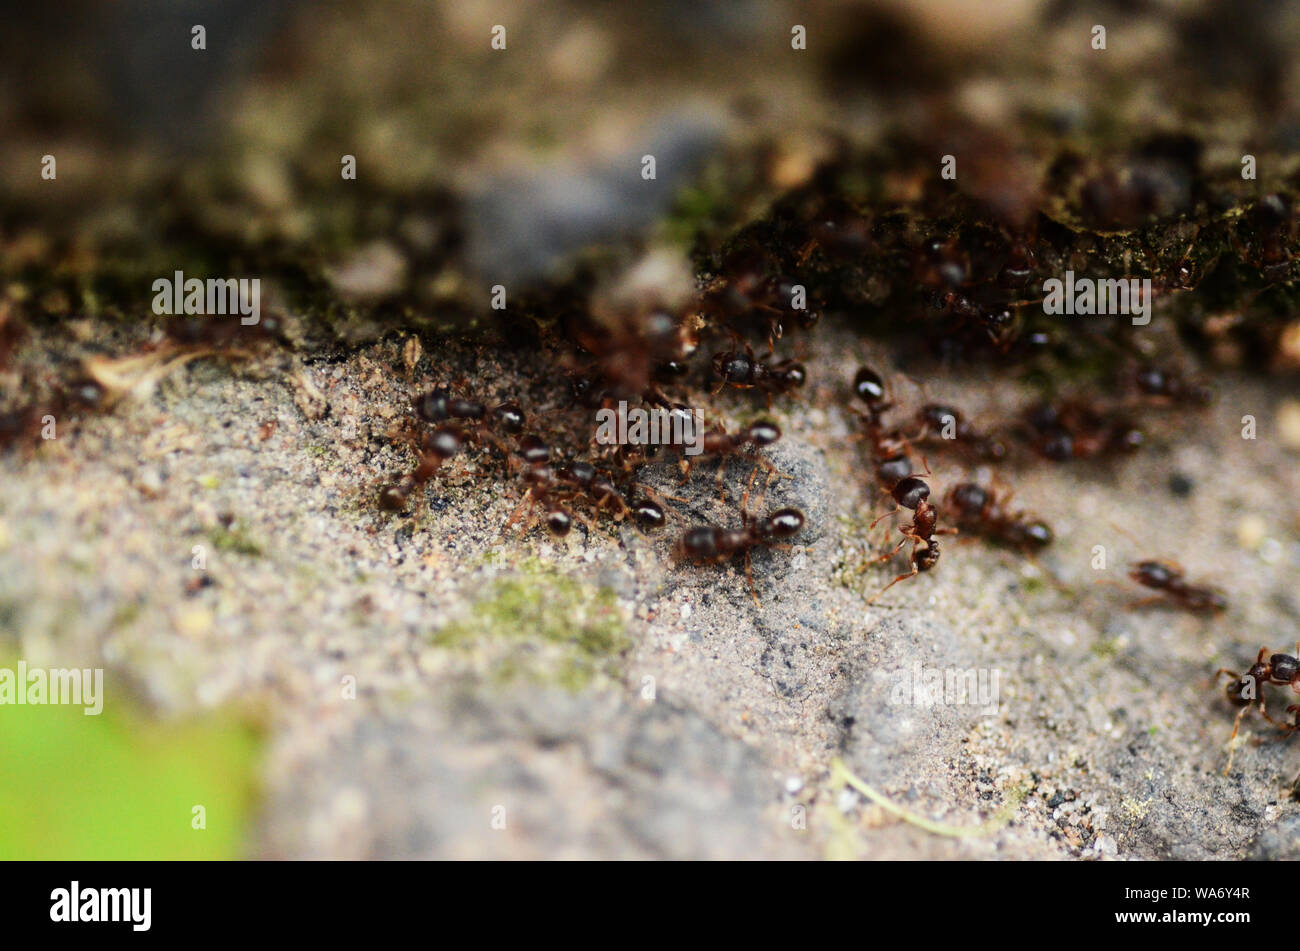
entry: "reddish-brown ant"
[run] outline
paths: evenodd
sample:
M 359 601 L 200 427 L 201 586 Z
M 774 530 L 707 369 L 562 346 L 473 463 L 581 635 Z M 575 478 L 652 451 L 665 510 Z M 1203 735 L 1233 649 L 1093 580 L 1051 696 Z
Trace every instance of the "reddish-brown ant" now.
M 1214 675 L 1216 679 L 1226 673 L 1233 679 L 1226 688 L 1226 695 L 1229 702 L 1242 708 L 1234 721 L 1234 726 L 1229 742 L 1229 757 L 1224 776 L 1230 772 L 1235 751 L 1232 744 L 1237 735 L 1241 720 L 1253 704 L 1257 704 L 1260 713 L 1268 722 L 1289 732 L 1300 729 L 1300 705 L 1287 706 L 1287 712 L 1293 714 L 1296 722 L 1292 724 L 1279 723 L 1268 716 L 1261 686 L 1268 684 L 1292 687 L 1293 691 L 1300 692 L 1300 659 L 1293 655 L 1273 654 L 1266 659 L 1270 648 L 1264 647 L 1259 650 L 1255 663 L 1244 675 L 1225 668 L 1219 668 Z M 1300 642 L 1295 652 L 1300 656 Z
M 874 603 L 891 587 L 901 581 L 914 577 L 919 573 L 931 570 L 939 560 L 940 548 L 933 536 L 937 534 L 957 534 L 956 528 L 937 529 L 938 511 L 929 501 L 930 491 L 929 485 L 916 476 L 909 476 L 900 481 L 888 491 L 897 506 L 873 522 L 872 526 L 901 509 L 910 509 L 913 513 L 912 523 L 899 527 L 904 537 L 894 549 L 877 559 L 886 562 L 910 541 L 913 545 L 909 555 L 911 570 L 898 575 L 866 603 Z
M 1161 592 L 1162 594 L 1138 601 L 1139 605 L 1164 601 L 1170 602 L 1192 613 L 1211 614 L 1224 611 L 1228 605 L 1225 594 L 1217 588 L 1190 583 L 1185 580 L 1183 570 L 1172 562 L 1160 560 L 1145 560 L 1133 564 L 1129 573 L 1130 579 L 1144 586 Z
M 1012 548 L 1027 552 L 1039 551 L 1052 543 L 1053 534 L 1049 526 L 1039 519 L 1027 517 L 1023 512 L 1010 510 L 1010 496 L 974 483 L 961 483 L 952 487 L 945 496 L 944 504 L 958 528 L 963 532 L 984 536 Z
M 864 366 L 858 371 L 854 381 L 854 393 L 868 407 L 865 413 L 859 412 L 864 421 L 878 481 L 883 489 L 890 490 L 914 470 L 909 454 L 910 442 L 900 430 L 884 428 L 883 414 L 894 405 L 885 399 L 886 394 L 883 380 L 877 372 Z

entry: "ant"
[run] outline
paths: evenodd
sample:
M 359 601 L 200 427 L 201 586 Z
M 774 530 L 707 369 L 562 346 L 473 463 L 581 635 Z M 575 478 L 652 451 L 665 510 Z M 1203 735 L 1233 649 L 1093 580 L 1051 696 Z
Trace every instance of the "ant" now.
M 1174 405 L 1209 406 L 1213 401 L 1213 390 L 1206 384 L 1189 380 L 1177 373 L 1152 366 L 1142 366 L 1134 373 L 1134 381 L 1137 387 L 1143 394 Z
M 916 438 L 933 442 L 930 437 L 936 433 L 945 441 L 953 441 L 972 448 L 978 458 L 995 461 L 1005 458 L 1008 451 L 1006 444 L 996 437 L 984 434 L 975 429 L 956 408 L 944 404 L 927 403 L 918 411 L 917 420 L 921 427 L 921 434 Z
M 684 447 L 675 444 L 669 448 L 682 453 L 679 465 L 683 474 L 682 483 L 687 480 L 694 462 L 700 457 L 719 458 L 719 464 L 716 476 L 720 489 L 727 466 L 727 459 L 748 447 L 757 450 L 777 442 L 781 437 L 781 430 L 774 422 L 760 419 L 734 434 L 719 430 L 704 433 L 700 441 L 699 452 L 692 456 L 684 453 Z M 757 465 L 764 468 L 771 474 L 776 471 L 774 466 L 762 456 L 753 455 Z
M 761 608 L 753 580 L 751 552 L 756 548 L 780 548 L 782 542 L 797 535 L 805 525 L 805 516 L 797 508 L 782 508 L 761 519 L 753 520 L 744 509 L 742 501 L 742 528 L 730 529 L 714 525 L 698 526 L 687 530 L 676 543 L 675 554 L 678 559 L 693 564 L 722 564 L 743 553 L 745 560 L 745 571 L 755 605 Z
M 619 519 L 630 513 L 643 530 L 652 530 L 663 525 L 666 519 L 663 508 L 658 502 L 647 498 L 630 505 L 615 483 L 610 473 L 585 460 L 576 460 L 554 466 L 550 465 L 551 449 L 536 435 L 530 434 L 519 440 L 519 453 L 526 465 L 521 478 L 528 487 L 520 506 L 507 522 L 507 527 L 516 521 L 525 506 L 533 500 L 546 507 L 545 517 L 548 529 L 554 536 L 563 537 L 569 534 L 574 518 L 587 521 L 567 508 L 565 504 L 581 497 L 591 501 L 597 511 L 608 508 L 613 509 Z
M 1066 401 L 1057 405 L 1043 403 L 1031 409 L 1025 416 L 1032 448 L 1042 457 L 1057 462 L 1096 457 L 1104 454 L 1135 452 L 1145 444 L 1145 433 L 1120 413 L 1103 414 L 1076 401 Z
M 718 390 L 728 385 L 738 388 L 759 388 L 770 401 L 771 395 L 786 393 L 803 386 L 806 381 L 806 370 L 802 364 L 791 359 L 771 364 L 757 360 L 747 343 L 744 354 L 736 350 L 719 352 L 713 356 L 712 365 L 714 376 L 721 381 Z
M 1009 510 L 1010 494 L 1003 494 L 975 483 L 960 483 L 949 490 L 944 499 L 945 508 L 953 513 L 953 520 L 961 531 L 983 535 L 1009 547 L 1028 552 L 1040 550 L 1051 544 L 1054 537 L 1050 527 L 1040 519 L 1030 519 L 1022 512 Z
M 1258 708 L 1264 719 L 1288 732 L 1300 729 L 1300 705 L 1290 705 L 1285 711 L 1294 715 L 1294 724 L 1278 723 L 1268 715 L 1260 687 L 1264 684 L 1291 686 L 1293 691 L 1300 692 L 1300 660 L 1297 656 L 1282 654 L 1273 654 L 1265 660 L 1270 648 L 1262 647 L 1259 651 L 1255 662 L 1245 674 L 1239 674 L 1226 668 L 1219 668 L 1214 675 L 1216 679 L 1226 673 L 1234 679 L 1226 688 L 1227 699 L 1234 705 L 1242 708 L 1235 719 L 1232 733 L 1229 740 L 1229 759 L 1223 775 L 1230 772 L 1235 751 L 1231 745 L 1238 732 L 1241 720 L 1257 700 Z M 1300 643 L 1297 643 L 1297 654 L 1300 655 Z
M 895 548 L 877 560 L 888 561 L 911 540 L 912 546 L 909 556 L 911 570 L 896 577 L 866 603 L 874 603 L 892 586 L 903 580 L 915 577 L 918 573 L 931 570 L 939 560 L 940 548 L 933 536 L 937 534 L 957 534 L 958 530 L 954 528 L 937 529 L 938 511 L 929 501 L 930 489 L 928 484 L 913 474 L 901 480 L 888 491 L 896 504 L 895 508 L 876 519 L 872 526 L 903 508 L 913 511 L 912 522 L 899 528 L 904 537 Z
M 526 415 L 515 401 L 506 401 L 489 410 L 481 401 L 453 396 L 446 388 L 438 387 L 418 395 L 413 401 L 414 414 L 423 422 L 440 424 L 420 437 L 418 454 L 419 460 L 415 469 L 381 490 L 379 498 L 380 507 L 388 511 L 402 511 L 412 491 L 426 483 L 438 469 L 460 452 L 469 438 L 469 433 L 451 420 L 475 424 L 477 437 L 491 441 L 504 451 L 505 446 L 488 425 L 509 435 L 517 435 L 525 427 Z
M 480 401 L 468 398 L 453 397 L 446 388 L 438 387 L 416 397 L 413 405 L 417 416 L 425 422 L 440 423 L 455 420 L 477 424 L 480 428 L 482 435 L 491 437 L 491 433 L 486 427 L 490 424 L 492 428 L 515 437 L 524 431 L 527 417 L 518 403 L 512 400 L 500 403 L 490 409 Z
M 1171 602 L 1192 613 L 1211 614 L 1223 612 L 1229 606 L 1226 597 L 1222 591 L 1214 587 L 1192 584 L 1184 580 L 1184 573 L 1181 568 L 1172 562 L 1160 560 L 1146 560 L 1132 564 L 1129 578 L 1141 585 L 1163 593 L 1141 600 L 1138 605 L 1163 601 Z
M 407 501 L 414 490 L 427 482 L 437 470 L 462 450 L 466 439 L 464 431 L 452 424 L 443 424 L 421 438 L 419 461 L 415 469 L 381 490 L 379 498 L 380 507 L 388 511 L 400 511 L 405 508 Z
M 908 438 L 898 430 L 886 430 L 883 421 L 883 414 L 893 407 L 893 403 L 886 400 L 885 385 L 879 374 L 869 367 L 862 367 L 856 375 L 853 386 L 855 394 L 867 407 L 867 412 L 857 411 L 863 418 L 867 430 L 866 435 L 871 444 L 871 454 L 876 467 L 876 476 L 881 486 L 887 490 L 892 488 L 914 471 L 908 452 L 910 445 Z

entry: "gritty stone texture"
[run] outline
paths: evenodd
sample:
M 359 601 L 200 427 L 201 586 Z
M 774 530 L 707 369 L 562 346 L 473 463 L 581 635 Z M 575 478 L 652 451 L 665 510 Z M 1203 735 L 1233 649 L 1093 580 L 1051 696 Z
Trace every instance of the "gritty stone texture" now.
M 55 441 L 0 458 L 0 623 L 28 662 L 107 664 L 112 696 L 139 695 L 164 717 L 234 703 L 269 712 L 263 815 L 249 854 L 283 856 L 749 856 L 1233 858 L 1290 854 L 1292 747 L 1248 717 L 1231 776 L 1222 776 L 1233 711 L 1208 682 L 1216 666 L 1244 667 L 1261 644 L 1284 649 L 1298 611 L 1290 582 L 1298 559 L 1294 461 L 1275 440 L 1242 441 L 1241 414 L 1267 419 L 1280 394 L 1256 382 L 1224 381 L 1217 404 L 1194 422 L 1173 419 L 1150 449 L 1112 465 L 1051 466 L 1030 461 L 1001 469 L 1022 504 L 1051 523 L 1059 541 L 1035 562 L 965 539 L 949 540 L 938 568 L 866 603 L 904 564 L 871 564 L 895 528 L 865 526 L 888 508 L 871 481 L 844 402 L 855 365 L 883 359 L 829 325 L 801 344 L 817 372 L 800 401 L 722 393 L 716 422 L 730 427 L 768 415 L 785 433 L 769 454 L 775 476 L 738 456 L 725 469 L 722 502 L 712 462 L 699 462 L 686 485 L 671 461 L 644 468 L 639 480 L 671 500 L 671 526 L 650 537 L 603 514 L 562 542 L 506 524 L 523 494 L 490 457 L 475 450 L 430 483 L 421 505 L 398 517 L 377 511 L 375 489 L 410 463 L 388 435 L 431 370 L 422 361 L 407 378 L 399 339 L 300 366 L 320 400 L 304 401 L 291 362 L 195 362 L 112 414 L 66 423 Z M 608 670 L 575 691 L 521 674 L 503 680 L 479 662 L 490 650 L 438 644 L 437 634 L 471 617 L 504 580 L 551 590 L 555 578 L 610 592 L 624 641 Z M 751 513 L 797 504 L 809 520 L 790 550 L 754 554 L 755 607 L 741 561 L 710 568 L 677 564 L 671 544 L 686 522 L 736 524 L 745 487 Z M 1229 614 L 1209 621 L 1154 606 L 1134 609 L 1119 566 L 1143 554 L 1177 555 L 1192 575 L 1230 588 Z M 922 667 L 999 670 L 1001 690 L 991 716 L 972 706 L 893 703 L 898 675 Z M 1016 798 L 1009 823 L 982 836 L 952 840 L 903 823 L 829 781 L 832 758 L 915 814 L 958 826 L 982 823 Z M 425 341 L 442 374 L 463 374 L 502 387 L 538 357 Z M 961 398 L 975 420 L 1025 398 L 1015 383 L 934 382 L 935 398 Z M 963 462 L 940 449 L 929 457 L 936 494 L 967 473 Z M 1240 547 L 1236 526 L 1257 515 L 1278 546 Z M 525 393 L 536 416 L 567 411 L 559 394 Z M 1175 468 L 1195 486 L 1184 498 L 1165 488 Z M 1107 572 L 1090 568 L 1097 543 L 1110 552 Z M 490 827 L 496 804 L 506 805 L 507 830 Z M 191 568 L 196 545 L 205 548 L 207 571 Z M 356 700 L 342 697 L 346 676 L 356 677 Z

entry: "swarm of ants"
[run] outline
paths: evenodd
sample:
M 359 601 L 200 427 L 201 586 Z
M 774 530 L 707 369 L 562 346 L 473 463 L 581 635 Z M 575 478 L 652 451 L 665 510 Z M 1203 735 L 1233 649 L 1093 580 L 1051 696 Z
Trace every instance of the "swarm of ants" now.
M 917 364 L 935 368 L 978 362 L 1001 373 L 1068 366 L 1084 347 L 1105 355 L 1112 371 L 1099 387 L 1068 392 L 1057 387 L 1007 417 L 976 422 L 951 402 L 924 399 L 908 412 L 890 395 L 881 371 L 863 366 L 845 394 L 844 409 L 857 415 L 868 497 L 893 501 L 871 526 L 900 515 L 899 537 L 875 559 L 884 563 L 903 553 L 907 565 L 868 600 L 940 568 L 940 535 L 979 537 L 1030 559 L 1054 543 L 1054 532 L 1043 520 L 1020 509 L 1002 481 L 961 476 L 939 493 L 927 451 L 944 465 L 1013 466 L 1037 461 L 1086 466 L 1144 450 L 1149 413 L 1190 416 L 1213 401 L 1212 389 L 1175 358 L 1155 359 L 1114 326 L 1072 338 L 1042 318 L 1040 285 L 1075 261 L 1078 233 L 1045 213 L 1014 222 L 927 196 L 911 213 L 849 201 L 826 186 L 839 171 L 836 162 L 776 202 L 770 214 L 715 244 L 696 247 L 697 291 L 685 304 L 647 304 L 622 313 L 594 313 L 583 282 L 544 294 L 534 309 L 547 315 L 538 333 L 567 383 L 542 410 L 511 394 L 473 393 L 463 381 L 423 379 L 412 386 L 409 415 L 391 438 L 412 460 L 373 493 L 376 509 L 390 514 L 421 506 L 430 485 L 472 452 L 518 499 L 504 529 L 542 524 L 554 538 L 627 520 L 649 533 L 684 515 L 640 479 L 642 467 L 662 459 L 676 460 L 686 481 L 700 458 L 716 460 L 720 496 L 727 461 L 744 458 L 752 468 L 732 526 L 692 523 L 678 537 L 671 551 L 684 566 L 718 565 L 741 557 L 755 604 L 751 554 L 796 540 L 807 522 L 801 510 L 786 506 L 756 517 L 747 508 L 756 473 L 780 476 L 763 452 L 783 436 L 779 424 L 767 418 L 703 434 L 700 456 L 680 446 L 599 446 L 591 436 L 591 414 L 623 404 L 678 414 L 723 391 L 769 411 L 843 387 L 807 364 L 805 341 L 830 316 L 872 337 L 889 337 Z M 1081 184 L 1081 214 L 1101 246 L 1121 226 L 1136 235 L 1117 252 L 1097 256 L 1112 271 L 1120 259 L 1149 277 L 1164 297 L 1232 291 L 1250 303 L 1293 281 L 1296 231 L 1290 197 L 1265 194 L 1240 214 L 1213 216 L 1197 227 L 1193 248 L 1175 248 L 1134 224 L 1149 203 L 1142 180 L 1101 174 Z M 0 405 L 0 446 L 38 443 L 41 419 L 105 410 L 132 387 L 204 356 L 236 357 L 286 344 L 272 317 L 255 330 L 217 321 L 172 320 L 143 354 L 121 361 L 88 360 L 43 396 Z M 1130 579 L 1155 592 L 1161 604 L 1199 614 L 1216 614 L 1228 606 L 1222 591 L 1191 581 L 1170 561 L 1152 556 L 1133 564 Z M 1222 333 L 1237 334 L 1247 354 L 1276 349 L 1277 326 L 1199 321 L 1180 328 L 1185 338 L 1204 347 Z M 1262 651 L 1253 668 L 1229 688 L 1229 699 L 1250 709 L 1244 683 L 1298 684 L 1296 658 Z M 21 317 L 7 300 L 0 305 L 0 371 L 11 360 L 24 335 Z

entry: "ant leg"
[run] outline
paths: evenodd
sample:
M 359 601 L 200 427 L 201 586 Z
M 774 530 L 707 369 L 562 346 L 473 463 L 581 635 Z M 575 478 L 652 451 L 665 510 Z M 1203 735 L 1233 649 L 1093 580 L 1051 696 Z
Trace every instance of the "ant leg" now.
M 1250 706 L 1245 706 L 1238 714 L 1234 722 L 1234 727 L 1228 742 L 1229 750 L 1229 755 L 1228 762 L 1223 775 L 1227 776 L 1230 772 L 1235 754 L 1235 746 L 1233 745 L 1238 733 L 1240 723 L 1244 715 L 1250 710 Z
M 503 536 L 518 520 L 533 500 L 533 490 L 529 488 L 521 501 L 516 507 L 507 521 L 503 529 Z
M 720 500 L 725 506 L 726 502 L 725 477 L 728 467 L 728 460 L 725 455 L 720 455 L 717 462 L 717 467 L 715 473 L 715 480 L 719 495 Z
M 879 522 L 901 510 L 901 507 L 896 505 L 895 507 L 881 516 L 871 523 L 868 529 L 869 531 L 875 527 Z
M 757 595 L 752 572 L 752 562 L 750 550 L 746 549 L 745 554 L 745 570 L 752 597 L 756 607 L 761 610 L 761 604 Z
M 1209 684 L 1211 686 L 1216 686 L 1219 678 L 1225 673 L 1235 679 L 1240 679 L 1240 675 L 1230 669 L 1222 667 L 1215 671 L 1215 672 L 1210 679 Z
M 872 604 L 882 596 L 891 587 L 901 581 L 916 576 L 919 571 L 917 563 L 913 560 L 912 570 L 896 577 L 879 592 L 867 601 L 868 604 Z
M 750 478 L 747 482 L 746 487 L 742 495 L 740 509 L 741 507 L 742 517 L 745 517 L 748 511 L 747 506 L 749 494 L 751 490 L 753 482 L 757 469 L 751 470 Z

